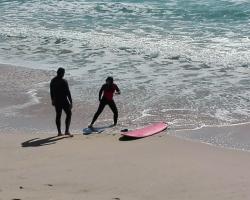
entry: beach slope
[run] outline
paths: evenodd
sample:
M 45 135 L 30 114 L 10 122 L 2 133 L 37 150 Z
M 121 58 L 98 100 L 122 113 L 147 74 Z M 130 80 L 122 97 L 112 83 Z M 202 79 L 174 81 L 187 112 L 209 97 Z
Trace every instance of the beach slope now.
M 42 200 L 46 199 L 61 200 L 85 199 L 92 200 L 119 200 L 152 200 L 165 199 L 219 200 L 227 199 L 241 200 L 250 198 L 250 154 L 246 152 L 223 149 L 199 143 L 182 140 L 171 136 L 161 135 L 143 139 L 130 141 L 122 141 L 118 135 L 93 135 L 87 136 L 77 135 L 73 138 L 55 137 L 44 134 L 0 134 L 0 141 L 0 200 L 16 199 L 29 200 Z

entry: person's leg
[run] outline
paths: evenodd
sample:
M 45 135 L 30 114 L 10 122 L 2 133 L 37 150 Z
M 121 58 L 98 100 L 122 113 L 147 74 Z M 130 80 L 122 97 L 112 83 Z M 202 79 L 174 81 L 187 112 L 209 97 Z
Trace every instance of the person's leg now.
M 110 101 L 108 104 L 112 111 L 114 115 L 113 118 L 114 122 L 114 126 L 116 126 L 118 118 L 118 111 L 116 105 L 114 101 Z
M 56 124 L 58 132 L 58 136 L 62 135 L 61 130 L 61 121 L 62 107 L 61 105 L 55 105 L 56 115 Z
M 63 107 L 63 111 L 64 110 L 66 115 L 65 124 L 65 134 L 70 135 L 69 129 L 71 121 L 72 112 L 69 104 L 65 104 Z
M 92 128 L 93 125 L 99 116 L 102 112 L 107 103 L 106 104 L 106 100 L 102 99 L 100 102 L 97 112 L 95 114 L 89 127 Z

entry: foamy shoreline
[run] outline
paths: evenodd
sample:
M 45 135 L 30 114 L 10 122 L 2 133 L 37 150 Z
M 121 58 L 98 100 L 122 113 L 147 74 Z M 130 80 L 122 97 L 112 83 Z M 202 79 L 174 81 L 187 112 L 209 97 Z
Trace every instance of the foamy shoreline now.
M 3 64 L 0 64 L 1 78 L 1 87 L 0 96 L 1 100 L 0 105 L 1 112 L 0 119 L 1 124 L 4 124 L 4 131 L 12 133 L 24 132 L 33 133 L 50 133 L 56 131 L 54 122 L 55 114 L 54 108 L 51 104 L 49 89 L 50 80 L 56 75 L 56 71 L 52 71 L 33 69 Z M 68 80 L 73 96 L 73 113 L 71 127 L 71 131 L 76 134 L 82 133 L 82 129 L 88 126 L 99 103 L 97 96 L 98 88 L 94 90 L 92 100 L 82 101 L 74 97 L 73 89 L 74 89 L 75 80 L 70 76 L 66 75 L 66 79 Z M 112 124 L 112 115 L 110 109 L 106 109 L 98 121 L 98 126 L 106 126 Z M 83 98 L 89 98 L 86 94 Z M 121 113 L 120 118 L 124 117 Z M 62 120 L 64 120 L 64 114 Z
M 7 65 L 0 65 L 1 75 L 1 91 L 0 95 L 1 101 L 0 105 L 1 113 L 0 120 L 1 124 L 0 128 L 3 133 L 18 133 L 22 132 L 31 133 L 48 133 L 56 135 L 56 131 L 54 121 L 55 114 L 54 109 L 51 105 L 48 86 L 51 79 L 55 74 L 53 71 L 39 70 L 32 69 Z M 209 127 L 205 127 L 195 130 L 171 130 L 171 125 L 167 133 L 184 139 L 193 140 L 222 147 L 247 151 L 250 151 L 250 139 L 248 135 L 249 123 L 244 123 L 244 124 L 224 126 L 224 127 L 213 126 Z M 95 111 L 97 102 L 93 102 L 94 105 L 90 105 L 86 102 L 74 101 L 73 116 L 71 128 L 73 134 L 82 134 L 82 129 L 87 127 L 92 116 Z M 97 126 L 108 126 L 112 121 L 112 115 L 107 108 L 97 124 Z M 118 128 L 108 129 L 104 132 L 113 132 L 118 134 L 122 128 L 128 128 L 130 129 L 137 126 L 128 126 L 128 124 L 119 124 Z M 123 113 L 122 120 L 126 119 L 126 114 Z

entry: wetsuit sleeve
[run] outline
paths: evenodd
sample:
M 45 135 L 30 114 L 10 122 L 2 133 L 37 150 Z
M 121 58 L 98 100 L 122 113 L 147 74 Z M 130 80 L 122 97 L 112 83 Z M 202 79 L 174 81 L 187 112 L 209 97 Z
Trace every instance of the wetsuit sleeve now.
M 121 93 L 120 90 L 117 85 L 115 85 L 115 89 L 119 95 Z
M 69 82 L 65 81 L 66 84 L 67 96 L 71 104 L 73 103 L 72 100 L 71 94 L 68 83 Z
M 103 85 L 100 90 L 99 93 L 99 100 L 101 100 L 104 89 L 104 85 Z

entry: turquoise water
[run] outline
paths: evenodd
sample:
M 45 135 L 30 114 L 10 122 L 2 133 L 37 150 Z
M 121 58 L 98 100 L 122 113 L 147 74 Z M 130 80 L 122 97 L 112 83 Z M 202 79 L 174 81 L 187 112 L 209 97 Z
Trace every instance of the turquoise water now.
M 242 0 L 208 0 L 196 1 L 186 0 L 146 1 L 94 1 L 74 0 L 70 1 L 62 0 L 25 0 L 13 1 L 1 0 L 0 5 L 0 62 L 45 69 L 55 69 L 59 66 L 64 66 L 77 82 L 74 88 L 76 98 L 80 101 L 89 101 L 91 92 L 97 93 L 97 89 L 91 90 L 100 86 L 107 75 L 114 75 L 123 92 L 123 96 L 118 99 L 123 104 L 122 109 L 127 112 L 126 119 L 133 123 L 142 123 L 162 120 L 170 122 L 174 128 L 194 128 L 209 125 L 222 125 L 249 122 L 250 118 L 250 37 L 250 2 Z

